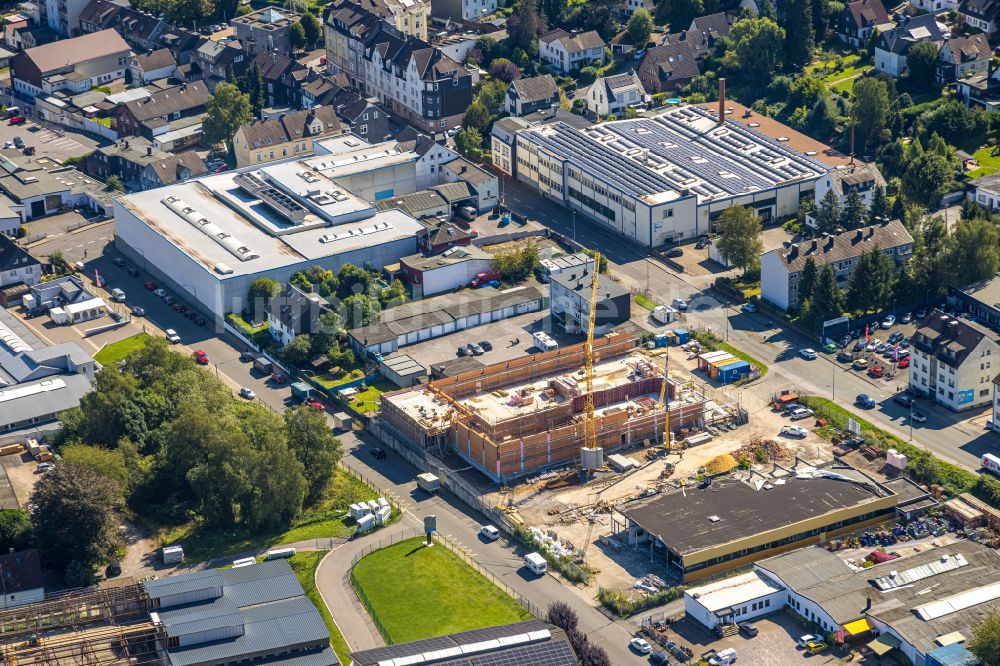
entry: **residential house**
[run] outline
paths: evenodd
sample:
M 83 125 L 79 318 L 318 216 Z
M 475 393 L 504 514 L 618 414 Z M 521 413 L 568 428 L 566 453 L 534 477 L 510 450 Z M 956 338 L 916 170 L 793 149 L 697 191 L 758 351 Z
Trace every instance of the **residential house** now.
M 10 238 L 15 239 L 20 237 L 22 222 L 22 217 L 16 209 L 16 204 L 11 199 L 0 193 L 0 233 Z
M 350 131 L 366 141 L 376 143 L 383 141 L 390 136 L 389 115 L 384 108 L 362 97 L 353 91 L 348 91 L 351 93 L 344 102 L 339 100 L 335 107 L 339 118 L 350 127 Z
M 912 0 L 911 5 L 918 10 L 932 14 L 940 14 L 946 12 L 958 11 L 961 0 Z
M 595 307 L 594 335 L 603 336 L 612 328 L 628 321 L 631 316 L 631 292 L 606 275 L 598 275 L 598 299 L 595 305 L 591 303 L 592 292 L 593 272 L 585 270 L 564 271 L 550 277 L 550 310 L 553 326 L 572 334 L 586 334 L 592 306 Z
M 508 87 L 505 106 L 507 113 L 513 116 L 521 116 L 543 109 L 549 109 L 560 104 L 560 91 L 552 75 L 547 75 L 518 79 L 512 82 Z
M 45 0 L 46 14 L 48 26 L 61 37 L 71 37 L 80 35 L 80 17 L 90 0 Z
M 473 235 L 471 229 L 467 230 L 450 221 L 445 221 L 433 228 L 426 229 L 418 234 L 418 247 L 421 252 L 427 254 L 437 254 L 453 247 L 466 247 L 472 245 Z M 433 190 L 429 192 L 436 195 L 440 199 L 444 200 L 439 193 Z M 446 210 L 445 217 L 449 214 Z
M 925 319 L 917 324 L 917 331 L 910 337 L 911 349 L 909 379 L 909 391 L 924 395 L 953 411 L 959 412 L 980 407 L 992 403 L 993 378 L 998 370 L 991 368 L 992 360 L 1000 358 L 1000 345 L 994 332 L 975 321 L 951 317 L 936 308 Z
M 912 252 L 913 238 L 898 219 L 837 234 L 823 234 L 822 237 L 798 243 L 785 242 L 782 247 L 764 253 L 761 257 L 761 299 L 782 310 L 792 310 L 799 307 L 798 286 L 803 268 L 811 257 L 818 267 L 829 265 L 835 272 L 839 285 L 846 288 L 847 281 L 862 254 L 876 248 L 891 258 L 897 267 L 909 259 Z
M 471 203 L 480 213 L 496 207 L 499 202 L 499 181 L 495 174 L 488 172 L 464 158 L 459 157 L 443 164 L 444 181 L 450 183 L 461 182 L 467 184 L 474 193 L 474 198 Z
M 32 48 L 17 54 L 12 61 L 11 75 L 14 91 L 32 98 L 43 93 L 51 94 L 60 90 L 83 92 L 124 77 L 130 55 L 130 46 L 113 30 L 105 30 Z
M 886 32 L 880 33 L 875 44 L 875 69 L 897 78 L 906 71 L 906 56 L 910 47 L 921 41 L 931 41 L 939 45 L 947 38 L 949 34 L 945 25 L 939 21 L 934 14 L 927 14 L 909 18 L 904 18 L 897 26 Z
M 621 116 L 626 108 L 644 105 L 647 99 L 642 82 L 633 70 L 632 72 L 596 79 L 587 91 L 586 100 L 587 108 L 601 117 L 612 115 Z
M 989 68 L 985 72 L 981 71 L 960 79 L 956 80 L 956 93 L 968 107 L 979 107 L 989 110 L 1000 110 L 1000 81 L 997 77 L 999 69 L 988 74 Z
M 415 37 L 424 41 L 429 41 L 428 27 L 431 21 L 432 9 L 431 2 L 424 0 L 357 0 L 358 5 L 361 9 L 389 22 L 398 31 L 404 35 Z M 493 2 L 495 12 L 496 0 L 462 0 L 473 4 Z
M 304 291 L 294 284 L 288 283 L 267 305 L 267 318 L 271 335 L 282 348 L 296 336 L 302 334 L 311 334 L 320 330 L 320 318 L 322 314 L 332 311 L 330 303 L 318 294 Z
M 831 188 L 841 205 L 845 203 L 847 196 L 852 190 L 856 190 L 861 196 L 866 206 L 870 206 L 875 189 L 879 187 L 885 188 L 886 181 L 875 164 L 857 161 L 852 164 L 839 167 L 828 172 L 816 182 L 814 197 L 815 204 L 819 206 Z
M 732 24 L 738 19 L 739 15 L 733 12 L 721 12 L 694 18 L 687 32 L 697 31 L 703 34 L 710 45 L 714 44 L 716 40 L 729 35 Z
M 140 86 L 153 81 L 170 77 L 176 70 L 177 64 L 172 53 L 166 47 L 143 54 L 133 55 L 128 66 L 131 79 L 133 85 Z
M 362 91 L 365 80 L 365 49 L 367 41 L 373 38 L 382 28 L 382 20 L 375 14 L 365 10 L 351 0 L 344 0 L 337 4 L 326 14 L 324 35 L 328 69 L 331 74 L 341 74 L 347 77 L 349 86 Z
M 460 21 L 480 22 L 495 13 L 497 9 L 497 0 L 433 0 L 431 4 L 432 15 L 437 18 Z
M 240 76 L 249 65 L 250 61 L 240 46 L 207 39 L 202 45 L 198 47 L 192 58 L 191 65 L 186 71 L 184 67 L 178 68 L 178 78 L 187 82 L 191 83 L 202 79 L 209 90 L 213 90 L 216 85 L 227 80 L 231 71 L 236 76 Z
M 968 186 L 967 198 L 972 201 L 986 208 L 992 212 L 1000 211 L 1000 173 L 980 177 L 971 181 Z
M 30 286 L 39 283 L 42 277 L 41 262 L 31 255 L 28 251 L 21 248 L 16 242 L 6 235 L 0 234 L 0 288 L 5 288 L 12 285 L 22 284 Z
M 333 107 L 321 106 L 285 114 L 277 118 L 257 121 L 251 124 L 241 126 L 236 132 L 233 138 L 233 146 L 237 168 L 293 157 L 313 155 L 313 140 L 342 134 L 344 131 Z
M 58 39 L 58 34 L 46 25 L 30 24 L 24 27 L 15 29 L 15 34 L 14 39 L 15 47 L 23 51 L 54 42 Z
M 146 53 L 167 47 L 178 65 L 185 65 L 190 62 L 192 54 L 204 40 L 197 32 L 175 25 L 170 25 L 162 15 L 158 16 L 133 8 L 127 3 L 120 4 L 110 0 L 91 0 L 79 16 L 79 26 L 81 34 L 97 32 L 107 29 L 115 29 L 136 53 Z
M 569 33 L 561 29 L 555 29 L 539 37 L 539 55 L 542 61 L 563 73 L 568 73 L 586 66 L 604 64 L 604 50 L 606 45 L 604 41 L 596 31 L 590 31 L 579 33 Z
M 236 36 L 246 53 L 253 56 L 263 52 L 273 52 L 282 55 L 290 55 L 293 51 L 291 40 L 291 26 L 302 16 L 298 12 L 272 7 L 267 7 L 236 18 L 230 20 Z
M 6 609 L 30 603 L 40 602 L 44 600 L 45 594 L 44 583 L 38 550 L 30 550 L 0 554 L 0 609 Z
M 652 94 L 675 91 L 688 84 L 692 79 L 701 74 L 700 61 L 708 53 L 707 40 L 704 32 L 691 30 L 686 33 L 668 36 L 664 44 L 646 50 L 638 66 L 638 76 L 646 92 Z
M 0 19 L 0 24 L 3 30 L 3 39 L 4 43 L 7 47 L 16 51 L 22 49 L 18 36 L 18 31 L 31 25 L 31 20 L 22 14 L 11 14 Z
M 446 180 L 444 165 L 455 160 L 460 155 L 443 142 L 438 143 L 430 136 L 409 125 L 398 133 L 395 139 L 397 143 L 397 148 L 402 151 L 411 151 L 417 155 L 415 186 L 418 191 L 441 183 Z
M 301 100 L 301 88 L 310 75 L 310 70 L 291 58 L 272 52 L 261 52 L 255 56 L 250 66 L 256 65 L 260 69 L 264 84 L 266 96 L 266 107 L 285 108 L 283 107 L 299 108 Z
M 981 73 L 987 72 L 992 56 L 992 49 L 985 35 L 981 34 L 975 34 L 970 36 L 960 37 L 953 37 L 947 40 L 939 51 L 936 75 L 938 80 L 943 83 L 951 82 Z
M 997 16 L 1000 11 L 1000 0 L 962 0 L 958 11 L 963 22 L 970 27 L 981 31 L 989 35 L 997 31 Z
M 202 81 L 173 87 L 154 93 L 144 98 L 127 102 L 117 109 L 117 129 L 121 137 L 140 135 L 152 139 L 170 130 L 171 124 L 187 118 L 194 118 L 200 125 L 200 118 L 204 115 L 210 95 L 208 88 Z
M 109 145 L 99 147 L 87 157 L 86 167 L 89 174 L 104 181 L 112 174 L 118 175 L 129 190 L 140 191 L 171 184 L 207 173 L 207 167 L 194 151 L 188 151 L 172 154 L 157 147 L 154 142 L 147 138 L 135 136 L 119 140 Z
M 891 24 L 891 20 L 881 0 L 857 0 L 847 4 L 840 16 L 837 26 L 837 34 L 840 39 L 856 48 L 865 47 L 872 33 L 877 27 Z M 884 31 L 879 27 L 880 32 Z
M 75 168 L 50 160 L 42 160 L 9 153 L 0 162 L 0 191 L 11 201 L 9 208 L 24 220 L 28 221 L 76 207 L 97 213 L 105 213 L 110 211 L 113 197 L 104 184 L 86 176 Z

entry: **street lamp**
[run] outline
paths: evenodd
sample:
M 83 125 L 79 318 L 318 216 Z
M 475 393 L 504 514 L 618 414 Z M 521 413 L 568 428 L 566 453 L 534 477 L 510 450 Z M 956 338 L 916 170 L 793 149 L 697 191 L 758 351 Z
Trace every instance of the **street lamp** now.
M 573 236 L 573 240 L 576 241 L 576 210 L 572 208 L 572 222 Z

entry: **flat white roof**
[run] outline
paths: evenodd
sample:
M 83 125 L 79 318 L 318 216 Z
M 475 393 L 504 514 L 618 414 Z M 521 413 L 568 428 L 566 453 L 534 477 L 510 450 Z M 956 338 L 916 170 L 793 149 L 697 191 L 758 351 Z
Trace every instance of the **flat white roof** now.
M 288 222 L 262 201 L 244 191 L 234 180 L 238 172 L 226 172 L 159 188 L 118 197 L 116 204 L 189 256 L 220 279 L 225 276 L 213 271 L 217 265 L 223 264 L 233 271 L 226 276 L 253 274 L 298 263 L 304 263 L 413 236 L 424 227 L 402 210 L 390 210 L 369 214 L 375 209 L 352 194 L 352 205 L 366 207 L 357 210 L 340 224 L 331 224 L 311 211 L 299 225 Z M 252 258 L 240 260 L 225 246 L 163 203 L 169 197 L 177 197 L 197 212 L 190 217 L 210 220 L 213 234 L 223 234 L 234 243 L 247 249 Z M 128 226 L 135 223 L 131 216 L 118 214 L 116 207 L 116 222 L 126 235 Z
M 352 134 L 345 134 L 320 140 L 314 141 L 315 156 L 304 161 L 309 166 L 331 178 L 347 176 L 415 161 L 420 157 L 416 152 L 400 150 L 398 142 L 392 140 L 372 145 Z
M 92 309 L 106 307 L 106 305 L 102 299 L 98 298 L 93 298 L 80 302 L 68 304 L 63 306 L 63 310 L 68 313 L 73 314 Z
M 784 589 L 773 584 L 755 571 L 717 581 L 704 586 L 686 589 L 685 594 L 695 599 L 711 613 L 728 607 L 738 606 L 765 596 L 782 591 Z

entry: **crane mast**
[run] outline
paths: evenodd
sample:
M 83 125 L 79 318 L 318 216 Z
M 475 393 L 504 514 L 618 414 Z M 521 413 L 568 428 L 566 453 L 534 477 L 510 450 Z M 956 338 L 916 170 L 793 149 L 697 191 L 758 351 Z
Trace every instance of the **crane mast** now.
M 591 448 L 597 448 L 595 421 L 595 413 L 593 393 L 593 344 L 598 293 L 598 283 L 600 260 L 601 256 L 598 251 L 594 256 L 594 265 L 589 313 L 588 328 L 585 347 L 586 412 L 585 424 L 586 430 L 586 447 Z

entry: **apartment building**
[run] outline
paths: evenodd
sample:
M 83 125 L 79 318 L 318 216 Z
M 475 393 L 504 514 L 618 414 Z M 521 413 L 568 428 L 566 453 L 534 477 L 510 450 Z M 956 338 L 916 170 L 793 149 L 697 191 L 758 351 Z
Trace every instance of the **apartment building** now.
M 424 0 L 357 0 L 358 4 L 362 10 L 369 12 L 393 25 L 398 31 L 405 35 L 428 41 L 428 29 L 432 12 L 431 3 Z M 462 0 L 467 3 L 472 2 L 493 2 L 495 12 L 496 0 Z
M 130 59 L 130 47 L 115 30 L 110 29 L 70 39 L 61 40 L 26 50 L 16 55 L 11 61 L 11 77 L 15 91 L 32 98 L 44 93 L 49 94 L 63 90 L 73 93 L 79 93 L 124 77 Z
M 391 112 L 424 131 L 436 132 L 458 126 L 473 97 L 474 74 L 435 47 L 418 38 L 406 35 L 372 13 L 351 2 L 344 2 L 328 14 L 326 35 L 328 64 L 334 72 L 347 74 L 352 86 L 359 88 L 365 96 L 377 98 Z
M 252 124 L 240 126 L 233 138 L 233 145 L 237 168 L 293 157 L 301 157 L 313 155 L 313 140 L 339 135 L 344 132 L 335 110 L 330 106 L 302 110 L 282 115 L 277 118 L 256 121 Z
M 784 243 L 783 247 L 764 253 L 761 257 L 761 299 L 782 310 L 795 309 L 800 305 L 798 291 L 799 280 L 803 269 L 810 258 L 820 267 L 829 265 L 833 268 L 840 286 L 845 287 L 859 257 L 864 253 L 877 248 L 895 261 L 897 267 L 908 260 L 912 253 L 913 238 L 899 220 L 893 220 L 838 234 L 824 234 L 820 237 L 804 243 Z
M 497 0 L 432 0 L 432 14 L 436 17 L 461 21 L 469 21 L 478 22 L 495 13 L 498 5 Z
M 959 412 L 992 404 L 993 380 L 998 370 L 991 367 L 992 361 L 997 360 L 1000 349 L 996 334 L 984 326 L 970 320 L 953 318 L 936 309 L 918 324 L 917 332 L 911 337 L 911 364 L 909 374 L 909 389 L 920 393 L 953 411 Z
M 271 6 L 248 14 L 233 18 L 231 22 L 237 38 L 247 54 L 254 55 L 263 52 L 274 52 L 284 56 L 292 53 L 291 34 L 292 25 L 300 18 L 301 14 L 285 9 L 279 10 Z

